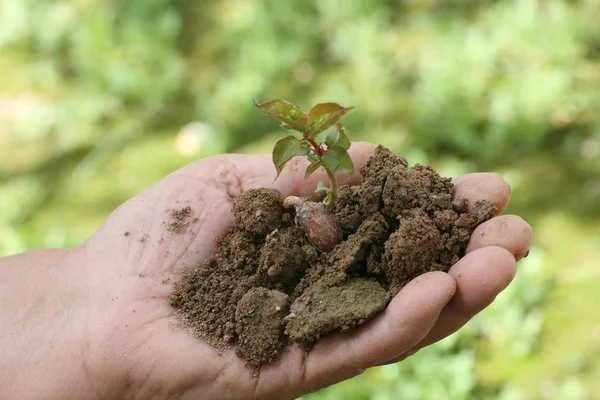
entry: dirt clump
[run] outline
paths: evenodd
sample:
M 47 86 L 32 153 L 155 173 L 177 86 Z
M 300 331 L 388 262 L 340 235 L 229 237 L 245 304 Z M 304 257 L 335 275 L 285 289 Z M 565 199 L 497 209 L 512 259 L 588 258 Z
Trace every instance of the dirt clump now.
M 390 287 L 391 294 L 395 295 L 406 283 L 416 276 L 430 270 L 444 270 L 444 265 L 440 265 L 439 258 L 440 251 L 444 245 L 441 232 L 436 226 L 434 221 L 422 209 L 413 209 L 402 214 L 398 228 L 389 238 L 386 243 L 382 261 L 382 268 L 387 277 Z
M 283 334 L 283 319 L 288 313 L 289 308 L 288 295 L 281 292 L 260 287 L 253 287 L 241 298 L 237 304 L 235 317 L 238 349 L 240 353 L 251 359 L 271 361 L 276 355 L 285 342 L 282 338 Z
M 200 338 L 218 348 L 235 347 L 239 355 L 255 368 L 270 362 L 292 341 L 310 345 L 325 335 L 349 329 L 366 322 L 382 310 L 410 279 L 429 271 L 446 271 L 463 256 L 473 228 L 493 216 L 496 207 L 488 201 L 477 201 L 469 211 L 467 200 L 455 198 L 451 180 L 440 176 L 429 166 L 416 165 L 410 168 L 406 161 L 380 146 L 360 171 L 364 179 L 360 186 L 341 186 L 339 199 L 330 211 L 339 228 L 334 245 L 319 249 L 311 232 L 295 225 L 299 215 L 292 209 L 284 208 L 280 193 L 273 189 L 252 189 L 233 200 L 235 225 L 230 234 L 220 240 L 214 255 L 192 270 L 177 283 L 171 301 L 181 319 Z
M 291 289 L 303 275 L 309 264 L 305 250 L 307 242 L 299 228 L 295 227 L 284 227 L 267 236 L 264 244 L 261 249 L 259 262 L 260 274 L 270 281 L 274 287 Z
M 389 299 L 387 291 L 375 280 L 362 278 L 354 278 L 335 286 L 331 286 L 323 281 L 319 281 L 309 287 L 291 306 L 290 313 L 286 318 L 286 333 L 291 340 L 304 342 L 317 340 L 322 336 L 337 330 L 346 330 L 364 322 L 383 309 L 387 304 Z
M 241 196 L 237 198 L 233 205 L 233 211 L 236 226 L 254 234 L 261 236 L 267 235 L 280 227 L 282 223 L 282 217 L 283 213 L 281 196 L 278 190 L 272 189 L 261 189 L 257 190 L 252 190 L 253 196 Z

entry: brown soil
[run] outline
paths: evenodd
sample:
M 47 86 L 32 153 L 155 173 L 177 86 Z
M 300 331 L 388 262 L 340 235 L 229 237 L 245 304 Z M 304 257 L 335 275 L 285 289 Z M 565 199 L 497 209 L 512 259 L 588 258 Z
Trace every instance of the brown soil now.
M 283 208 L 280 193 L 273 189 L 252 189 L 234 200 L 233 211 L 236 225 L 229 235 L 218 241 L 220 245 L 213 256 L 187 274 L 176 286 L 171 302 L 186 325 L 192 328 L 197 336 L 218 348 L 234 345 L 250 365 L 256 367 L 269 362 L 291 341 L 304 343 L 308 347 L 322 336 L 338 331 L 350 329 L 368 320 L 382 310 L 408 281 L 428 271 L 446 271 L 463 255 L 473 229 L 494 214 L 494 205 L 487 201 L 476 202 L 470 214 L 465 199 L 454 199 L 451 180 L 439 176 L 431 167 L 419 165 L 409 168 L 407 162 L 380 146 L 361 171 L 363 182 L 361 186 L 341 187 L 339 200 L 331 210 L 345 239 L 329 252 L 320 252 L 312 244 L 316 240 L 296 226 L 294 212 Z M 189 218 L 190 210 L 179 218 L 173 215 L 177 222 L 185 223 Z
M 167 225 L 167 230 L 174 233 L 181 234 L 185 233 L 187 228 L 191 222 L 190 219 L 193 213 L 191 207 L 187 205 L 187 207 L 179 209 L 171 210 L 166 211 L 172 219 Z

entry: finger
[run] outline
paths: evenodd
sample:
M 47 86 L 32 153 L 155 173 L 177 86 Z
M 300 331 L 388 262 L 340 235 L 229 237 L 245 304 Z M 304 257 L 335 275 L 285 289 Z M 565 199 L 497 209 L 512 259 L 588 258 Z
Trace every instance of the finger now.
M 532 227 L 520 217 L 515 215 L 506 215 L 493 218 L 479 225 L 474 231 L 466 250 L 467 253 L 489 246 L 497 246 L 505 249 L 512 253 L 517 261 L 521 259 L 528 251 L 532 236 Z
M 389 359 L 385 364 L 397 362 L 413 354 L 420 349 L 438 341 L 453 333 L 465 324 L 474 316 L 490 304 L 501 291 L 505 289 L 514 277 L 516 270 L 516 264 L 513 254 L 501 247 L 486 247 L 473 251 L 464 257 L 450 269 L 448 273 L 456 282 L 456 293 L 442 311 L 434 327 L 422 341 L 408 352 L 398 357 Z
M 397 356 L 411 348 L 422 340 L 434 325 L 441 311 L 455 293 L 455 281 L 448 275 L 441 272 L 431 272 L 418 277 L 405 286 L 382 313 L 373 320 L 356 330 L 337 334 L 319 341 L 310 352 L 305 362 L 304 384 L 312 390 L 355 376 L 367 368 Z
M 468 209 L 472 210 L 477 200 L 488 200 L 495 204 L 496 208 L 496 215 L 503 211 L 507 206 L 510 198 L 511 188 L 503 179 L 500 175 L 493 173 L 474 173 L 454 178 L 453 183 L 455 191 L 454 197 L 458 199 L 463 198 L 468 199 Z

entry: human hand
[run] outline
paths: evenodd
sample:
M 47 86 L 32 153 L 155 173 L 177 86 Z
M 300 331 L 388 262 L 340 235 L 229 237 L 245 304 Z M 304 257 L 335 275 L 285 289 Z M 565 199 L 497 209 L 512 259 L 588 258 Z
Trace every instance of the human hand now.
M 422 275 L 406 285 L 383 312 L 373 320 L 355 330 L 326 337 L 319 341 L 306 357 L 301 347 L 293 346 L 281 354 L 275 362 L 262 368 L 257 377 L 232 350 L 221 354 L 178 327 L 168 302 L 174 283 L 183 269 L 200 264 L 215 249 L 214 238 L 225 234 L 233 224 L 232 199 L 251 188 L 277 187 L 283 195 L 311 196 L 317 182 L 325 179 L 318 172 L 304 182 L 305 161 L 293 160 L 276 182 L 270 156 L 222 155 L 201 160 L 172 174 L 118 208 L 89 240 L 59 257 L 63 276 L 70 284 L 47 287 L 41 281 L 36 287 L 40 292 L 68 291 L 68 295 L 58 295 L 61 312 L 74 314 L 57 327 L 48 321 L 45 336 L 55 335 L 58 329 L 69 329 L 70 343 L 60 342 L 58 360 L 67 364 L 78 356 L 77 364 L 86 373 L 77 375 L 77 368 L 63 368 L 77 384 L 72 384 L 72 392 L 86 398 L 97 397 L 134 399 L 163 398 L 226 399 L 290 399 L 357 375 L 369 367 L 398 361 L 454 332 L 485 307 L 507 286 L 514 276 L 516 261 L 527 252 L 532 229 L 518 216 L 499 216 L 482 224 L 474 232 L 466 254 L 448 273 L 433 272 Z M 511 189 L 497 174 L 472 174 L 454 179 L 457 196 L 474 200 L 487 199 L 495 203 L 499 212 L 507 206 Z M 167 225 L 172 221 L 166 211 L 190 206 L 194 215 L 183 233 L 172 232 Z M 358 170 L 374 150 L 374 145 L 354 142 L 349 151 Z M 359 183 L 360 177 L 340 176 L 340 183 Z M 0 323 L 0 334 L 15 328 L 8 320 Z M 53 357 L 46 340 L 41 346 Z M 6 271 L 0 263 L 0 279 Z

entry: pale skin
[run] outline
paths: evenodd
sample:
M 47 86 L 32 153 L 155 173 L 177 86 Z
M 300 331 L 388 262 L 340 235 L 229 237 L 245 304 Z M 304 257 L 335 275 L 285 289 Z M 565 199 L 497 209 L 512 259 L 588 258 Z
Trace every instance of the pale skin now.
M 277 181 L 269 156 L 223 155 L 198 161 L 172 174 L 118 208 L 92 237 L 75 249 L 46 249 L 0 259 L 0 398 L 39 399 L 291 399 L 360 374 L 369 367 L 400 361 L 457 330 L 490 303 L 514 278 L 517 261 L 526 254 L 531 238 L 531 227 L 518 216 L 496 216 L 476 229 L 464 257 L 448 273 L 431 272 L 409 282 L 378 317 L 357 329 L 321 339 L 307 356 L 295 345 L 284 352 L 276 362 L 262 368 L 258 377 L 231 350 L 220 354 L 176 325 L 168 300 L 180 272 L 187 267 L 197 265 L 214 251 L 214 238 L 225 233 L 233 224 L 231 212 L 232 199 L 250 188 L 277 187 L 284 195 L 310 196 L 319 181 L 326 181 L 324 172 L 317 172 L 306 183 L 303 178 L 306 163 L 299 159 L 289 164 Z M 499 214 L 508 204 L 511 188 L 495 173 L 465 175 L 454 179 L 456 195 L 470 200 L 487 199 L 495 203 Z M 163 222 L 170 222 L 166 210 L 190 205 L 196 218 L 184 234 L 170 233 Z M 358 170 L 375 148 L 372 144 L 354 143 L 349 151 Z M 350 177 L 340 176 L 340 183 L 359 183 L 360 175 Z

